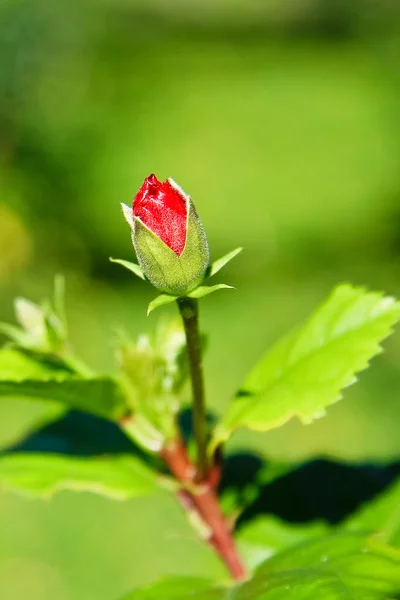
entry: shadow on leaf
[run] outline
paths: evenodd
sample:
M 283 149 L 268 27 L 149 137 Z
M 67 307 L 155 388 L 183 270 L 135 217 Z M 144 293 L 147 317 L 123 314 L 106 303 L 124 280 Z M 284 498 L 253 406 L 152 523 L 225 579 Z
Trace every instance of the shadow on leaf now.
M 19 443 L 4 450 L 3 454 L 22 452 L 26 453 L 33 452 L 64 454 L 85 457 L 109 454 L 123 454 L 132 453 L 139 456 L 149 462 L 149 456 L 130 440 L 117 425 L 107 420 L 85 413 L 77 411 L 71 411 L 57 421 L 47 425 L 32 434 Z
M 319 519 L 335 525 L 346 518 L 363 504 L 382 492 L 400 475 L 400 462 L 395 462 L 387 465 L 342 463 L 326 459 L 317 459 L 307 463 L 298 465 L 285 463 L 269 463 L 250 453 L 239 453 L 226 458 L 220 490 L 225 510 L 241 507 L 237 522 L 239 526 L 258 516 L 269 514 L 277 516 L 286 521 L 294 523 L 303 523 Z

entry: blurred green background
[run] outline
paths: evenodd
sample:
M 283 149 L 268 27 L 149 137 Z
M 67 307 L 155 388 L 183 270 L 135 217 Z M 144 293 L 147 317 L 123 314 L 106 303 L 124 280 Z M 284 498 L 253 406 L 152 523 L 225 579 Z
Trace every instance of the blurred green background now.
M 129 232 L 120 212 L 119 201 L 129 202 L 145 177 L 153 171 L 160 178 L 173 177 L 193 198 L 207 231 L 214 259 L 241 244 L 246 250 L 225 269 L 219 280 L 237 286 L 237 291 L 219 293 L 202 301 L 202 326 L 212 337 L 206 361 L 208 403 L 220 413 L 256 359 L 277 337 L 305 318 L 338 282 L 349 281 L 400 296 L 400 11 L 395 1 L 347 0 L 80 0 L 0 0 L 0 320 L 13 321 L 12 300 L 17 294 L 36 300 L 51 294 L 53 273 L 66 273 L 69 322 L 75 346 L 93 367 L 113 371 L 113 332 L 122 326 L 135 335 L 155 324 L 159 315 L 145 316 L 146 305 L 156 292 L 108 260 L 108 256 L 133 259 Z M 177 505 L 165 495 L 120 504 L 87 494 L 62 493 L 49 503 L 27 500 L 0 492 L 0 600 L 112 600 L 127 591 L 171 572 L 216 576 L 225 573 L 215 557 L 198 542 Z M 237 433 L 229 448 L 252 448 L 267 457 L 297 459 L 326 454 L 348 460 L 391 460 L 400 454 L 400 333 L 385 343 L 386 351 L 321 421 L 305 428 L 295 421 L 268 435 Z M 0 405 L 0 442 L 3 447 L 19 439 L 46 411 L 42 405 L 9 400 Z

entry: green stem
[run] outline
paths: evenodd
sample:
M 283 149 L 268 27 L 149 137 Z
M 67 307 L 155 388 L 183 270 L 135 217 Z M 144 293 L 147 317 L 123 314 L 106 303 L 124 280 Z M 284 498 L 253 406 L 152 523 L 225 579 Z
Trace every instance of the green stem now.
M 183 321 L 185 330 L 187 346 L 187 351 L 192 385 L 193 401 L 193 407 L 192 411 L 194 436 L 197 449 L 197 477 L 198 481 L 204 481 L 208 472 L 206 417 L 205 403 L 204 384 L 202 361 L 201 343 L 199 330 L 198 307 L 198 300 L 189 298 L 183 298 L 178 300 L 178 305 Z

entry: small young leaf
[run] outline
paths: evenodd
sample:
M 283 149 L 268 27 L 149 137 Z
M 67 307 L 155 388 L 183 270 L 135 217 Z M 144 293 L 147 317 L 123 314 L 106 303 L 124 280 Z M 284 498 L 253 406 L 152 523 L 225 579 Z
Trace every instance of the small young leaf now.
M 242 247 L 239 247 L 217 260 L 212 263 L 208 277 L 209 276 L 210 277 L 214 275 L 220 271 L 224 266 L 240 253 L 243 249 Z
M 57 315 L 63 327 L 65 333 L 65 337 L 67 337 L 67 322 L 65 306 L 65 277 L 59 274 L 55 276 L 54 283 L 54 297 L 53 301 L 55 314 Z
M 400 304 L 392 298 L 347 285 L 340 285 L 305 324 L 280 341 L 260 361 L 251 372 L 215 433 L 211 446 L 212 451 L 236 429 L 243 426 L 258 431 L 265 431 L 281 426 L 295 415 L 305 424 L 324 415 L 325 408 L 341 398 L 340 391 L 355 381 L 355 374 L 367 367 L 370 359 L 381 351 L 380 342 L 390 334 L 393 326 L 400 318 Z
M 30 351 L 60 358 L 66 354 L 67 346 L 67 326 L 63 302 L 64 288 L 64 280 L 61 276 L 55 278 L 54 303 L 46 301 L 39 305 L 19 296 L 14 302 L 16 318 L 20 327 L 0 322 L 0 333 L 3 333 L 21 348 Z
M 212 582 L 198 578 L 183 576 L 174 576 L 163 580 L 149 587 L 142 589 L 138 589 L 132 592 L 127 596 L 122 599 L 125 600 L 185 600 L 193 598 L 195 600 L 228 600 L 230 597 L 229 590 L 213 587 Z
M 76 457 L 58 454 L 36 453 L 14 453 L 0 456 L 0 488 L 31 496 L 48 497 L 61 490 L 67 490 L 91 492 L 119 500 L 124 500 L 137 496 L 153 493 L 159 487 L 156 478 L 156 473 L 144 464 L 139 458 L 132 455 L 115 455 L 96 457 Z
M 41 340 L 46 335 L 45 327 L 43 309 L 29 300 L 19 297 L 15 299 L 14 305 L 16 317 L 19 323 L 25 331 L 29 333 L 35 339 Z
M 149 303 L 147 312 L 147 316 L 154 310 L 162 306 L 170 304 L 177 300 L 178 296 L 175 296 L 167 294 L 161 294 Z
M 197 299 L 201 298 L 221 289 L 234 289 L 233 286 L 225 285 L 227 284 L 216 284 L 218 285 L 210 286 L 200 286 L 195 289 L 187 295 L 188 297 Z
M 125 404 L 123 395 L 116 381 L 108 377 L 103 377 L 88 379 L 71 377 L 59 379 L 44 379 L 4 380 L 0 381 L 0 396 L 13 396 L 49 400 L 64 404 L 68 407 L 90 413 L 108 419 L 114 420 L 119 418 L 125 413 Z
M 110 258 L 109 260 L 114 263 L 119 264 L 126 268 L 140 278 L 144 280 L 145 280 L 145 276 L 141 268 L 138 264 L 130 262 L 125 260 Z

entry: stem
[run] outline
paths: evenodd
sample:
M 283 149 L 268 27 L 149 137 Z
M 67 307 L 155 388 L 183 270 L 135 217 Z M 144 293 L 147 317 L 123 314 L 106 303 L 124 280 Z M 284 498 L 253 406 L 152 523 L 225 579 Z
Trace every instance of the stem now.
M 215 489 L 218 484 L 220 469 L 219 463 L 209 470 L 207 454 L 207 439 L 204 385 L 198 315 L 198 300 L 189 298 L 182 298 L 177 301 L 183 321 L 186 337 L 188 359 L 191 378 L 193 399 L 193 428 L 195 441 L 197 449 L 197 464 L 195 468 L 191 462 L 184 444 L 180 439 L 172 442 L 161 451 L 161 455 L 172 473 L 182 486 L 178 493 L 178 497 L 187 512 L 196 516 L 204 526 L 207 540 L 223 561 L 234 579 L 238 581 L 244 579 L 246 572 L 240 557 L 236 549 L 230 528 L 222 513 Z
M 184 444 L 179 439 L 162 450 L 161 455 L 178 481 L 184 486 L 178 493 L 179 499 L 187 512 L 195 511 L 205 525 L 208 532 L 207 540 L 218 554 L 235 580 L 239 581 L 245 578 L 246 572 L 233 540 L 230 528 L 221 511 L 216 493 L 213 487 L 206 482 L 196 486 L 194 469 L 187 454 Z
M 194 436 L 197 449 L 197 481 L 201 482 L 205 480 L 208 471 L 207 448 L 205 399 L 204 388 L 204 383 L 202 363 L 201 343 L 199 330 L 198 309 L 198 300 L 189 298 L 183 298 L 178 300 L 178 304 L 184 325 L 186 337 L 188 358 L 191 378 L 193 399 L 193 408 L 192 412 Z

